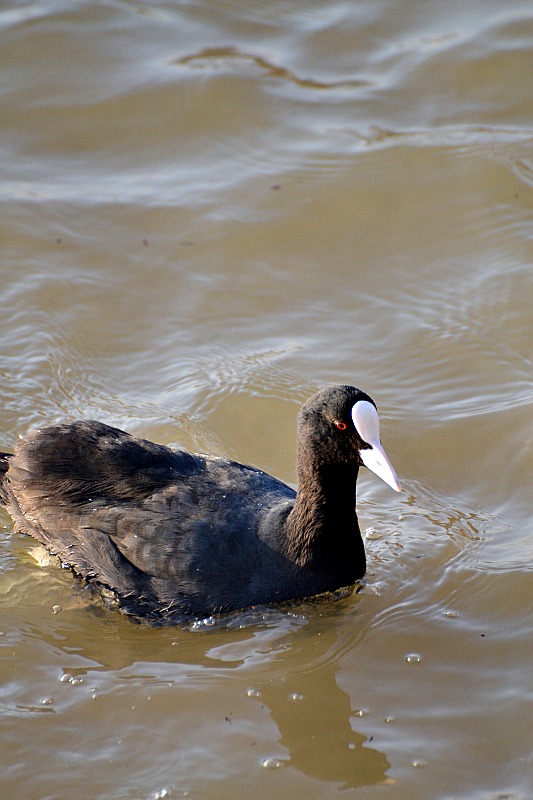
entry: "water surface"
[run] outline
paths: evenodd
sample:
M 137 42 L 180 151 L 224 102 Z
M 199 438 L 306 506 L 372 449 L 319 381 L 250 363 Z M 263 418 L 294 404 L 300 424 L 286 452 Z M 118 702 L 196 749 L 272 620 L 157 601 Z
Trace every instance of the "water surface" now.
M 533 607 L 531 245 L 533 165 L 532 8 L 528 1 L 302 3 L 109 1 L 5 3 L 0 11 L 2 82 L 2 239 L 0 381 L 0 447 L 8 449 L 34 425 L 80 417 L 101 419 L 148 438 L 249 462 L 295 485 L 295 422 L 299 404 L 325 383 L 353 383 L 374 396 L 381 411 L 383 440 L 405 488 L 398 496 L 368 473 L 359 480 L 359 512 L 370 564 L 365 585 L 345 598 L 281 609 L 260 609 L 182 629 L 151 630 L 91 605 L 71 574 L 35 559 L 34 542 L 14 533 L 8 517 L 0 511 L 0 639 L 1 771 L 5 795 L 32 800 L 158 798 L 330 798 L 353 796 L 371 800 L 525 800 L 533 795 L 532 611 Z

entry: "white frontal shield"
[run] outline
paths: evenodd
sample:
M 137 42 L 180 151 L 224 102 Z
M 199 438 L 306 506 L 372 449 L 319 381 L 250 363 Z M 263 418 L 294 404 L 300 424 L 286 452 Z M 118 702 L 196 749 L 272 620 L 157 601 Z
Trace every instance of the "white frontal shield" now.
M 372 448 L 359 450 L 361 459 L 364 465 L 371 470 L 396 491 L 401 491 L 399 480 L 380 442 L 379 427 L 379 418 L 376 409 L 370 402 L 362 400 L 354 404 L 352 408 L 352 418 L 356 429 L 361 439 Z

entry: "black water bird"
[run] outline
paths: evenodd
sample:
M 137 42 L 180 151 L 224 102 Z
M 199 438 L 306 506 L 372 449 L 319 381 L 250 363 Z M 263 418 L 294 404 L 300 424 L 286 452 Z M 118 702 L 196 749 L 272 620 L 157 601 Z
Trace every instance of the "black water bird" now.
M 81 421 L 36 429 L 15 448 L 15 454 L 0 454 L 0 496 L 19 531 L 33 536 L 75 572 L 127 613 L 153 623 L 177 622 L 192 616 L 200 617 L 265 604 L 300 599 L 352 585 L 366 573 L 365 553 L 355 509 L 356 484 L 360 465 L 364 464 L 399 492 L 399 481 L 381 445 L 377 410 L 371 397 L 353 387 L 341 385 L 324 388 L 303 404 L 298 417 L 297 446 L 298 491 L 259 470 L 233 461 L 164 447 L 95 421 Z

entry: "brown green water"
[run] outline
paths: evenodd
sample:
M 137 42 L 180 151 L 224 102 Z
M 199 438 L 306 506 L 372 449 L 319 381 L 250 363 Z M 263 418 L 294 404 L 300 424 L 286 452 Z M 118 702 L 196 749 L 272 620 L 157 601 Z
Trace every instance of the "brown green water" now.
M 34 425 L 80 417 L 97 418 L 157 441 L 235 458 L 294 484 L 295 417 L 300 403 L 325 383 L 353 383 L 372 395 L 380 407 L 383 441 L 405 489 L 399 496 L 367 472 L 359 480 L 359 514 L 370 568 L 362 591 L 340 600 L 249 612 L 187 629 L 152 630 L 91 606 L 68 571 L 35 563 L 32 540 L 14 534 L 7 514 L 0 510 L 0 710 L 2 796 L 32 800 L 206 799 L 527 800 L 533 796 L 533 495 L 532 381 L 533 7 L 530 0 L 321 2 L 53 1 L 4 3 L 0 7 L 1 118 L 0 449 L 8 449 Z

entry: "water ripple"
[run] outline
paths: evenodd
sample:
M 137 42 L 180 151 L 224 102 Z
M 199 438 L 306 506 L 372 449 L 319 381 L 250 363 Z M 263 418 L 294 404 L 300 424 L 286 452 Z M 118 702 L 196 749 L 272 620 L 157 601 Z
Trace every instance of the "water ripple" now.
M 288 69 L 270 62 L 266 59 L 256 54 L 241 51 L 233 46 L 224 48 L 207 48 L 199 52 L 183 56 L 170 62 L 172 65 L 189 67 L 193 69 L 205 69 L 211 72 L 233 72 L 250 74 L 250 67 L 255 68 L 263 75 L 294 84 L 302 88 L 319 90 L 352 89 L 359 89 L 368 85 L 369 81 L 357 80 L 320 81 L 309 77 L 304 79 Z

